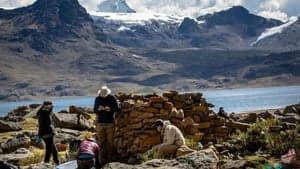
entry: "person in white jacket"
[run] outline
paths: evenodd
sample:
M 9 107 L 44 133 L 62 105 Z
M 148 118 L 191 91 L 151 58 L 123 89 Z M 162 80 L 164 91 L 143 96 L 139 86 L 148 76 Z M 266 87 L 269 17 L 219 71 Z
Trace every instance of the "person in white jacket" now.
M 163 158 L 165 158 L 167 156 L 171 156 L 175 154 L 177 149 L 183 145 L 185 145 L 185 141 L 184 137 L 182 133 L 177 127 L 173 125 L 168 121 L 164 121 L 160 119 L 156 121 L 154 125 L 157 131 L 163 135 L 163 142 L 160 144 L 153 147 L 154 152 L 156 153 L 156 157 L 160 159 Z

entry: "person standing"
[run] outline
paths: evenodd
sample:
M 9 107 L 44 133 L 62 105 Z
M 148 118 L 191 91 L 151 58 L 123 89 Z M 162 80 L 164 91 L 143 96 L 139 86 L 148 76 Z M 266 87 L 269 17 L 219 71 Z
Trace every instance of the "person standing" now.
M 37 113 L 39 127 L 38 130 L 38 134 L 39 138 L 43 139 L 43 142 L 44 140 L 46 146 L 44 162 L 47 163 L 49 163 L 51 155 L 53 156 L 53 160 L 57 166 L 59 164 L 58 153 L 54 142 L 55 130 L 52 120 L 52 113 L 53 107 L 52 102 L 48 101 L 45 101 Z
M 219 109 L 218 116 L 226 118 L 228 118 L 227 112 L 225 111 L 223 107 L 220 107 Z
M 95 100 L 94 107 L 94 112 L 95 112 L 97 116 L 96 121 L 97 119 L 96 129 L 97 135 L 96 133 L 98 143 L 100 147 L 101 167 L 112 160 L 112 155 L 114 151 L 113 141 L 114 135 L 114 121 L 115 113 L 121 110 L 119 106 L 118 101 L 112 94 L 111 96 L 111 90 L 106 86 L 102 86 L 100 90 L 98 90 L 98 95 Z

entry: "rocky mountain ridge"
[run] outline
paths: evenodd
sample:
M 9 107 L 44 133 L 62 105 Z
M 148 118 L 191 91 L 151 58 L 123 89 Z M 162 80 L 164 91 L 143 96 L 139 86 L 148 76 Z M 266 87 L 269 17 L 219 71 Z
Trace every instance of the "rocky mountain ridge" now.
M 227 10 L 201 16 L 195 19 L 185 18 L 179 23 L 170 23 L 156 19 L 150 20 L 142 25 L 138 24 L 131 25 L 131 24 L 121 20 L 116 19 L 115 21 L 102 18 L 95 18 L 96 24 L 99 23 L 99 27 L 102 27 L 104 32 L 114 44 L 127 47 L 140 48 L 186 48 L 190 47 L 203 48 L 217 48 L 233 50 L 234 49 L 238 49 L 242 50 L 255 48 L 255 46 L 251 46 L 251 42 L 255 41 L 260 35 L 262 33 L 267 29 L 284 24 L 281 21 L 273 19 L 267 19 L 250 13 L 248 10 L 241 6 L 235 6 Z M 121 30 L 122 26 L 127 28 Z M 277 50 L 277 48 L 273 48 L 273 50 Z

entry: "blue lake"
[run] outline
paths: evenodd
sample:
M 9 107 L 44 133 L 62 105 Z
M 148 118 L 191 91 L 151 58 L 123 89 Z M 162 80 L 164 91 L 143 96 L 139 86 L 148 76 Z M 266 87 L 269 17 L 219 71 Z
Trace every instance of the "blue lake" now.
M 214 107 L 213 110 L 217 111 L 219 107 L 224 107 L 225 111 L 230 112 L 241 112 L 257 110 L 266 109 L 270 109 L 281 108 L 291 104 L 295 104 L 300 102 L 300 86 L 285 86 L 283 87 L 276 87 L 254 88 L 228 89 L 222 89 L 204 90 L 198 91 L 203 93 L 204 97 L 211 103 L 215 105 L 215 109 Z M 55 108 L 54 110 L 55 112 L 66 109 L 71 105 L 74 105 L 82 107 L 93 107 L 94 101 L 94 97 L 76 97 L 74 98 L 62 98 L 53 100 Z M 41 101 L 30 101 L 8 102 L 0 102 L 0 116 L 4 116 L 10 111 L 14 109 L 19 106 L 27 105 L 35 103 L 42 103 L 42 99 Z

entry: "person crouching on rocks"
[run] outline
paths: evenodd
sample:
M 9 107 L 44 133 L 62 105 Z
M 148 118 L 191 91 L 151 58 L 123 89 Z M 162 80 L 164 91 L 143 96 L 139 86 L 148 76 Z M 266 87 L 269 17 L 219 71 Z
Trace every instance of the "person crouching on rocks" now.
M 159 133 L 163 135 L 163 143 L 160 144 L 153 147 L 153 151 L 154 151 L 158 159 L 164 158 L 167 156 L 173 156 L 176 152 L 177 149 L 182 146 L 185 145 L 185 140 L 183 135 L 181 131 L 175 126 L 171 124 L 169 123 L 171 122 L 160 120 L 162 119 L 158 119 L 155 123 L 154 126 Z
M 114 96 L 110 94 L 112 92 L 111 91 L 107 86 L 103 86 L 99 91 L 98 89 L 98 95 L 95 100 L 94 108 L 94 112 L 95 112 L 97 116 L 96 133 L 98 145 L 101 147 L 100 153 L 101 161 L 101 167 L 112 160 L 112 155 L 114 151 L 113 141 L 114 135 L 114 122 L 115 114 L 120 111 L 120 107 L 119 106 L 118 101 Z
M 53 156 L 53 160 L 57 166 L 59 163 L 58 154 L 54 141 L 55 130 L 54 127 L 52 120 L 52 114 L 53 107 L 52 102 L 48 101 L 45 101 L 37 113 L 39 127 L 38 130 L 38 136 L 44 141 L 46 146 L 44 162 L 47 163 L 49 163 L 51 155 Z
M 78 168 L 76 169 L 90 169 L 94 167 L 97 169 L 100 168 L 100 150 L 98 144 L 96 143 L 96 139 L 92 138 L 88 138 L 81 142 L 79 147 L 78 154 L 77 162 Z

